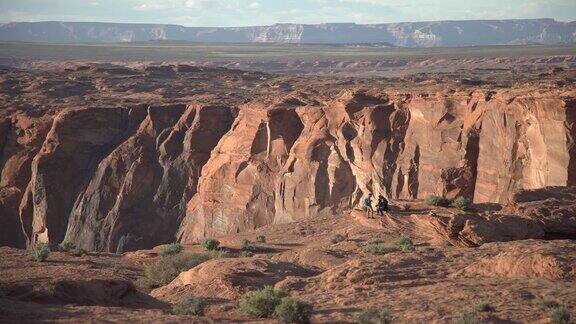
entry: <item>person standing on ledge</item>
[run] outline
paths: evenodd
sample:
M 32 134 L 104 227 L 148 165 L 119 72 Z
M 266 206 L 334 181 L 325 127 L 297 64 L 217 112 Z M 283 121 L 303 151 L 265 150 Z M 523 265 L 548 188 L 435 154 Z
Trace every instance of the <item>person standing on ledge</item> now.
M 367 198 L 364 199 L 364 210 L 368 216 L 368 218 L 373 218 L 373 215 L 374 211 L 372 207 L 372 194 L 370 193 Z

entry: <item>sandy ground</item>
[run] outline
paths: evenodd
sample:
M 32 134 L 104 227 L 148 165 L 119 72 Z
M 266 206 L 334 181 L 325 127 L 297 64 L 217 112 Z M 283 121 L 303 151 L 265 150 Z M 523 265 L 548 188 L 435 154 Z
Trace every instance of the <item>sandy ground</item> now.
M 34 262 L 26 251 L 1 247 L 0 322 L 214 322 L 255 321 L 236 311 L 239 294 L 268 285 L 275 285 L 314 305 L 313 323 L 352 323 L 357 313 L 366 309 L 390 308 L 396 323 L 453 323 L 479 302 L 489 302 L 494 312 L 479 313 L 479 319 L 488 323 L 550 323 L 548 312 L 542 304 L 544 300 L 554 300 L 572 310 L 576 309 L 576 244 L 569 240 L 532 240 L 483 244 L 480 248 L 461 248 L 449 246 L 439 238 L 433 239 L 433 233 L 407 225 L 403 220 L 426 211 L 415 205 L 411 212 L 394 211 L 383 219 L 367 219 L 359 210 L 347 215 L 318 217 L 294 223 L 269 226 L 247 233 L 220 237 L 221 244 L 230 250 L 230 257 L 210 261 L 198 266 L 168 285 L 152 291 L 150 296 L 147 291 L 136 291 L 130 283 L 142 275 L 142 265 L 159 258 L 155 250 L 131 252 L 121 255 L 92 253 L 79 257 L 64 252 L 54 252 L 45 263 Z M 204 298 L 210 302 L 205 318 L 175 316 L 170 314 L 170 305 L 189 295 Z M 391 243 L 402 234 L 411 236 L 416 246 L 415 251 L 373 255 L 366 251 L 367 242 L 376 239 Z M 242 239 L 254 241 L 258 235 L 265 235 L 267 243 L 256 243 L 261 252 L 251 257 L 238 257 Z M 204 252 L 200 245 L 188 245 L 183 253 Z M 330 239 L 336 234 L 342 234 L 346 240 L 333 244 Z M 405 226 L 394 228 L 390 226 L 390 220 Z M 450 213 L 450 209 L 441 209 L 435 213 Z

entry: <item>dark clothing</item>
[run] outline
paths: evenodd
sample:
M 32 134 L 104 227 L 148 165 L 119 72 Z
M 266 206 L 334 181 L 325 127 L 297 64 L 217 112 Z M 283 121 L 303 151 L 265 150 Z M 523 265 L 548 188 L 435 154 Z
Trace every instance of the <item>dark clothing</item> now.
M 383 213 L 388 211 L 388 201 L 382 196 L 380 196 L 378 200 L 377 207 L 377 211 L 379 215 L 383 215 Z

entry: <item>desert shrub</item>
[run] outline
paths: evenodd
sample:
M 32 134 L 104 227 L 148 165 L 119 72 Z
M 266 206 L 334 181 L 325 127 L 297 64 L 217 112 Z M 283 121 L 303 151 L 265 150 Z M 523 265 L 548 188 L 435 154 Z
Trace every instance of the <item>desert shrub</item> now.
M 275 309 L 274 315 L 284 323 L 289 323 L 306 324 L 310 323 L 310 319 L 312 315 L 313 309 L 313 305 L 305 301 L 300 300 L 288 297 L 283 298 L 281 302 Z
M 85 255 L 87 255 L 87 251 L 81 248 L 77 248 L 79 249 L 74 249 L 72 252 L 73 255 L 77 257 L 81 257 Z
M 192 296 L 188 296 L 188 297 L 173 306 L 172 310 L 173 314 L 178 315 L 189 315 L 200 316 L 204 315 L 204 311 L 206 306 L 206 302 L 204 300 L 196 298 Z
M 476 324 L 480 323 L 480 321 L 478 317 L 478 313 L 475 311 L 467 311 L 463 313 L 456 323 L 457 324 Z
M 336 244 L 340 242 L 342 242 L 346 240 L 346 237 L 344 235 L 340 234 L 336 234 L 331 237 L 331 242 L 332 244 Z
M 556 308 L 560 306 L 560 305 L 557 301 L 551 300 L 543 300 L 542 303 L 544 307 L 549 309 L 552 308 Z
M 433 206 L 448 206 L 449 203 L 447 199 L 444 198 L 439 196 L 431 195 L 432 196 L 428 196 L 425 201 L 426 203 L 427 204 Z
M 207 239 L 202 242 L 202 246 L 206 249 L 210 251 L 213 251 L 218 249 L 220 245 L 220 243 L 218 240 L 214 239 Z
M 369 243 L 366 249 L 369 253 L 376 255 L 382 255 L 398 251 L 399 249 L 397 246 L 389 244 L 381 243 Z
M 226 258 L 230 257 L 230 253 L 229 251 L 224 249 L 219 249 L 221 250 L 214 250 L 208 251 L 207 255 L 209 259 L 215 259 Z
M 139 290 L 147 291 L 148 292 L 152 290 L 156 286 L 145 276 L 140 276 L 142 277 L 138 277 L 134 282 L 135 287 Z
M 452 201 L 451 206 L 462 210 L 467 210 L 471 207 L 472 203 L 473 202 L 469 199 L 465 197 L 458 197 Z
M 488 302 L 483 301 L 478 303 L 473 307 L 474 311 L 479 312 L 491 312 L 495 311 L 495 308 Z
M 40 243 L 36 243 L 33 247 L 33 255 L 35 260 L 39 262 L 44 262 L 48 257 L 50 253 L 50 248 L 48 244 L 39 242 Z
M 356 315 L 355 323 L 360 324 L 388 324 L 392 323 L 392 317 L 390 309 L 386 308 L 381 310 L 365 310 L 360 313 Z
M 258 246 L 249 240 L 245 239 L 243 241 L 242 239 L 241 247 L 242 251 L 246 251 L 254 253 L 257 253 L 263 251 Z
M 287 293 L 281 290 L 277 290 L 269 286 L 259 290 L 245 293 L 241 297 L 239 307 L 240 312 L 244 313 L 244 314 L 260 318 L 269 318 L 273 316 L 276 308 L 281 302 L 283 298 L 287 297 Z
M 145 286 L 149 288 L 156 288 L 168 284 L 178 276 L 181 272 L 186 271 L 210 259 L 211 256 L 199 254 L 179 254 L 177 255 L 173 255 L 162 257 L 154 263 L 144 266 L 144 278 L 140 279 L 139 286 Z
M 254 255 L 254 253 L 249 251 L 242 251 L 240 254 L 241 257 L 253 257 Z
M 179 243 L 172 243 L 174 244 L 169 244 L 163 245 L 159 247 L 159 255 L 161 256 L 165 256 L 179 254 L 183 249 L 182 245 Z
M 74 243 L 68 241 L 64 241 L 60 243 L 58 247 L 60 251 L 65 252 L 69 252 L 75 249 L 76 248 L 74 244 Z
M 266 243 L 266 237 L 263 235 L 259 235 L 256 237 L 256 241 L 260 243 Z
M 395 243 L 399 248 L 401 251 L 405 252 L 414 251 L 415 249 L 414 243 L 413 242 L 409 237 L 405 236 L 400 236 Z
M 241 243 L 241 249 L 244 251 L 252 251 L 256 250 L 256 246 L 251 241 L 247 239 L 243 239 Z
M 549 308 L 549 316 L 553 324 L 569 324 L 570 322 L 570 315 L 568 311 L 564 306 L 560 305 L 558 306 Z

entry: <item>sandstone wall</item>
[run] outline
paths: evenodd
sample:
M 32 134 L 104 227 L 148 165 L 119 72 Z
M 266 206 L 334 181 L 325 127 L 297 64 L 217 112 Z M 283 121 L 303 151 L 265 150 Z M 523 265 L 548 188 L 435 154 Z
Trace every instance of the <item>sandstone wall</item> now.
M 238 107 L 199 105 L 65 110 L 54 116 L 37 117 L 20 115 L 0 121 L 0 245 L 22 246 L 39 241 L 57 244 L 66 239 L 88 250 L 112 251 L 144 248 L 176 240 L 191 242 L 203 237 L 242 231 L 273 223 L 281 223 L 325 213 L 336 213 L 358 206 L 366 192 L 385 195 L 391 199 L 421 199 L 430 194 L 471 197 L 476 202 L 506 203 L 518 189 L 535 189 L 551 186 L 576 185 L 576 101 L 571 97 L 541 94 L 513 95 L 508 92 L 382 93 L 347 91 L 332 100 L 302 98 L 266 105 L 251 103 Z

